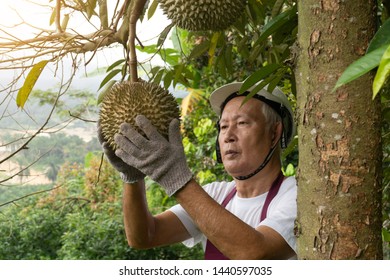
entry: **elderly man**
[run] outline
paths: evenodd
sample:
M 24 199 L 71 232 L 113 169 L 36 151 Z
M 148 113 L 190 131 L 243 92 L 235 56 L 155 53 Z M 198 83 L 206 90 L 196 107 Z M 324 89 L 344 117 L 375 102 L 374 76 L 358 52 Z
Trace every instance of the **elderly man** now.
M 123 204 L 125 229 L 129 245 L 138 248 L 148 248 L 182 242 L 190 247 L 201 241 L 205 252 L 205 259 L 287 259 L 295 257 L 295 239 L 293 231 L 296 214 L 296 182 L 294 177 L 285 178 L 281 172 L 280 152 L 289 142 L 295 133 L 291 107 L 285 95 L 277 88 L 271 93 L 264 89 L 257 92 L 254 97 L 243 102 L 249 91 L 240 96 L 238 92 L 242 84 L 237 82 L 223 86 L 212 93 L 210 100 L 213 110 L 221 117 L 218 124 L 217 155 L 219 161 L 223 163 L 225 170 L 235 179 L 231 182 L 215 182 L 202 187 L 195 181 L 187 165 L 182 145 L 178 119 L 172 120 L 169 130 L 169 141 L 162 137 L 144 116 L 137 116 L 136 124 L 144 131 L 147 138 L 139 134 L 128 124 L 121 124 L 121 133 L 114 138 L 119 147 L 114 154 L 100 136 L 105 153 L 112 165 L 120 172 L 124 181 Z M 146 202 L 144 179 L 146 174 L 161 185 L 169 195 L 175 196 L 179 204 L 156 216 L 150 214 Z

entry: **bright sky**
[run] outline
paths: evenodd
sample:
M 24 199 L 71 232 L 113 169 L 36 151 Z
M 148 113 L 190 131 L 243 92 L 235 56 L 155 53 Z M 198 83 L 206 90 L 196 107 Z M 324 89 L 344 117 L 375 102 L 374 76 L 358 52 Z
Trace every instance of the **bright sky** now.
M 31 38 L 38 30 L 31 27 L 31 26 L 53 30 L 56 28 L 49 25 L 51 11 L 47 8 L 47 4 L 54 5 L 55 1 L 43 0 L 1 0 L 0 17 L 0 24 L 2 28 L 10 27 L 9 31 L 14 35 L 20 38 Z M 122 47 L 114 49 L 106 49 L 97 56 L 86 68 L 80 69 L 80 73 L 74 83 L 74 88 L 84 88 L 97 90 L 100 82 L 106 73 L 99 75 L 93 74 L 98 67 L 105 67 L 122 58 Z M 150 20 L 146 20 L 137 24 L 137 35 L 141 41 L 148 45 L 154 43 L 161 31 L 169 24 L 169 20 L 163 15 L 159 8 Z M 53 76 L 53 71 L 41 75 L 34 89 L 37 88 L 46 89 L 54 86 L 59 82 L 59 78 L 55 79 Z M 94 30 L 91 27 L 81 23 L 80 19 L 71 18 L 69 22 L 73 28 L 77 28 L 78 32 L 83 33 L 83 27 L 86 34 Z M 12 79 L 14 73 L 2 73 L 2 81 Z M 141 53 L 136 53 L 139 60 L 145 59 Z M 32 26 L 19 25 L 23 20 Z M 88 78 L 85 78 L 85 73 L 89 73 Z M 64 62 L 69 64 L 69 61 Z

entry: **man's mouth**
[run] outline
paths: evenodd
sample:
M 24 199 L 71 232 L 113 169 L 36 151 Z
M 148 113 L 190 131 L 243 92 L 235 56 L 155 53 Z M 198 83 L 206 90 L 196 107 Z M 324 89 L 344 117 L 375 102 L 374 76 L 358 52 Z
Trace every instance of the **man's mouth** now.
M 225 152 L 225 156 L 230 156 L 238 154 L 238 152 L 234 150 L 228 150 Z

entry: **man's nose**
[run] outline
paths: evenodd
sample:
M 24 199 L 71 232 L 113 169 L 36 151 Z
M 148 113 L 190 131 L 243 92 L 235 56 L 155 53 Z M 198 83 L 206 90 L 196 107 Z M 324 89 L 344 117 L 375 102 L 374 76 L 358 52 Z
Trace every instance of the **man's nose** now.
M 224 142 L 227 143 L 235 142 L 237 138 L 236 137 L 236 132 L 234 128 L 234 127 L 230 126 L 232 127 L 227 128 L 224 134 Z

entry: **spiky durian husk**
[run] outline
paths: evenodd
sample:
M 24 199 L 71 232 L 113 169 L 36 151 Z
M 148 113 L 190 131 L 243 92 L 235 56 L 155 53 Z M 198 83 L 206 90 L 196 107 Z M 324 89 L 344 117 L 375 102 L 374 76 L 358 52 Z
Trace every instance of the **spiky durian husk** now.
M 131 124 L 137 131 L 144 135 L 135 123 L 135 117 L 138 115 L 145 115 L 164 137 L 168 138 L 168 132 L 169 124 L 173 118 L 179 118 L 180 116 L 178 105 L 174 97 L 168 91 L 156 84 L 142 81 L 134 82 L 127 81 L 114 84 L 108 93 L 104 96 L 100 110 L 99 121 L 102 132 L 105 139 L 114 150 L 117 148 L 114 139 L 114 135 L 119 132 L 120 125 L 124 122 Z
M 207 31 L 205 30 L 217 31 L 224 30 L 236 21 L 240 15 L 244 10 L 246 0 L 158 0 L 164 13 L 174 23 L 181 28 L 192 31 Z

